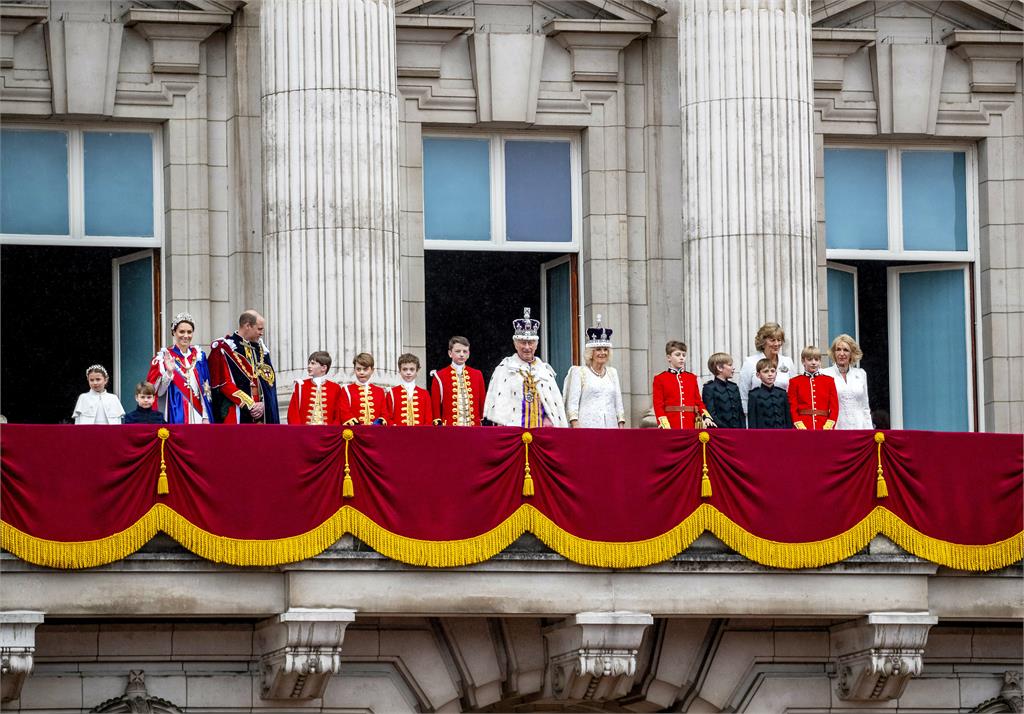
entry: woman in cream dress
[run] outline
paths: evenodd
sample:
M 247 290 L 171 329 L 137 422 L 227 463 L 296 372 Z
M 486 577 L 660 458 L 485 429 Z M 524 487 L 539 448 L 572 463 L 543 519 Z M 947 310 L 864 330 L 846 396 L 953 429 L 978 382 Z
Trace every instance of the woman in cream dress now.
M 868 398 L 868 385 L 866 371 L 852 364 L 860 361 L 863 356 L 862 350 L 854 339 L 846 334 L 839 334 L 828 349 L 833 365 L 823 370 L 822 374 L 831 376 L 834 380 L 839 400 L 839 412 L 835 429 L 874 429 Z
M 610 367 L 612 330 L 601 326 L 601 316 L 597 315 L 596 326 L 587 330 L 588 339 L 586 345 L 584 366 L 572 366 L 565 378 L 563 392 L 569 426 L 575 428 L 621 428 L 625 426 L 625 416 L 618 374 L 614 367 Z

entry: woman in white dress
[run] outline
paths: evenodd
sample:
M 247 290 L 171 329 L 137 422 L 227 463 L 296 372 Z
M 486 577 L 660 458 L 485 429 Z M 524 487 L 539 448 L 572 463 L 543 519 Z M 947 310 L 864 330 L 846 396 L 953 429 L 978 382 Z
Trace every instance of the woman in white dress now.
M 840 334 L 832 342 L 829 352 L 833 365 L 821 371 L 823 374 L 831 376 L 834 380 L 839 400 L 839 413 L 835 429 L 874 429 L 869 403 L 867 375 L 864 370 L 852 364 L 861 360 L 863 356 L 862 350 L 854 339 L 846 334 Z
M 761 326 L 755 336 L 755 349 L 759 351 L 745 358 L 737 381 L 744 413 L 747 412 L 748 392 L 762 385 L 756 371 L 757 362 L 762 359 L 769 359 L 776 368 L 776 379 L 774 386 L 787 391 L 790 378 L 797 375 L 794 363 L 788 356 L 780 354 L 781 347 L 785 342 L 785 334 L 779 323 L 769 322 Z
M 619 380 L 616 369 L 610 366 L 612 344 L 611 340 L 612 330 L 601 326 L 601 315 L 596 315 L 596 326 L 588 329 L 585 353 L 585 365 L 570 367 L 563 386 L 563 392 L 570 428 L 624 428 L 625 416 Z

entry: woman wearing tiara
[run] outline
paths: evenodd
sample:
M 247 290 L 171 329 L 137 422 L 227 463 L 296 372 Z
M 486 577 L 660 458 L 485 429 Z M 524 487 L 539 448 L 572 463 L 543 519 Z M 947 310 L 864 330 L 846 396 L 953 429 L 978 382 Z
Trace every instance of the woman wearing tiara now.
M 172 323 L 173 346 L 162 348 L 152 361 L 147 380 L 154 385 L 160 398 L 164 403 L 164 414 L 168 424 L 207 424 L 212 422 L 212 409 L 209 367 L 205 352 L 192 345 L 195 326 L 193 317 L 188 313 L 178 313 Z
M 570 367 L 563 386 L 567 416 L 571 428 L 621 428 L 625 426 L 625 415 L 617 370 L 609 365 L 612 345 L 611 338 L 612 330 L 602 326 L 601 315 L 596 315 L 596 326 L 587 330 L 588 338 L 585 347 L 585 365 Z

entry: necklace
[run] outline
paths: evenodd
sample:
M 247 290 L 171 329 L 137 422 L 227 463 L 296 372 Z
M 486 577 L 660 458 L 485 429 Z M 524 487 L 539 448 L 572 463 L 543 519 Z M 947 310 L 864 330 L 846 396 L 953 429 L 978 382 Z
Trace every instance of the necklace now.
M 606 375 L 607 368 L 603 368 L 601 372 L 596 371 L 591 365 L 588 365 L 588 369 L 596 376 L 602 378 Z

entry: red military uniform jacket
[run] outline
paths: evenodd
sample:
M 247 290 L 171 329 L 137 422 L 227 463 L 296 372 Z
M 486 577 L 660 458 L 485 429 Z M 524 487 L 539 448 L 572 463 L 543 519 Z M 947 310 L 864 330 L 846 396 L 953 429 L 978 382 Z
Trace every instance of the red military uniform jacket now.
M 407 390 L 404 385 L 397 385 L 387 392 L 388 421 L 391 425 L 404 426 L 431 425 L 433 421 L 430 395 L 426 389 L 417 386 L 413 388 L 411 400 Z
M 319 386 L 311 377 L 301 381 L 297 381 L 289 404 L 288 424 L 323 425 L 342 425 L 345 399 L 339 384 L 325 378 Z
M 356 382 L 343 386 L 343 424 L 349 425 L 358 424 L 369 425 L 379 418 L 387 422 L 387 413 L 386 394 L 382 387 L 372 384 L 360 385 Z
M 710 418 L 703 403 L 697 378 L 694 374 L 683 371 L 676 373 L 672 369 L 655 375 L 653 382 L 653 404 L 656 417 L 660 428 L 687 429 L 695 428 L 697 414 Z
M 450 365 L 435 372 L 431 384 L 431 400 L 434 423 L 438 425 L 455 426 L 477 426 L 481 425 L 485 393 L 484 378 L 480 371 L 465 365 L 461 374 Z
M 834 380 L 831 376 L 819 374 L 812 378 L 805 374 L 794 377 L 789 381 L 788 392 L 792 420 L 796 428 L 813 430 L 832 429 L 838 417 L 839 409 L 839 402 Z

